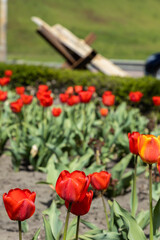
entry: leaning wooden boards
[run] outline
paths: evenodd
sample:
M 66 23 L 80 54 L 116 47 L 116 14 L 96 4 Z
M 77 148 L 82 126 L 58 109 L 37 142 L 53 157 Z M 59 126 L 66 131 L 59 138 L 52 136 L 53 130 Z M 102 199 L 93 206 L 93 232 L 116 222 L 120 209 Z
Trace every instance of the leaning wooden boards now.
M 97 53 L 84 41 L 86 40 L 80 39 L 67 29 L 61 25 L 59 24 L 53 25 L 55 26 L 50 26 L 45 22 L 39 18 L 35 17 L 32 17 L 32 21 L 38 25 L 38 32 L 54 47 L 55 47 L 58 52 L 60 52 L 67 61 L 67 66 L 71 68 L 79 68 L 84 67 L 90 69 L 95 72 L 95 71 L 99 71 L 107 75 L 115 75 L 123 77 L 125 76 L 129 76 L 128 73 L 123 70 L 101 55 Z

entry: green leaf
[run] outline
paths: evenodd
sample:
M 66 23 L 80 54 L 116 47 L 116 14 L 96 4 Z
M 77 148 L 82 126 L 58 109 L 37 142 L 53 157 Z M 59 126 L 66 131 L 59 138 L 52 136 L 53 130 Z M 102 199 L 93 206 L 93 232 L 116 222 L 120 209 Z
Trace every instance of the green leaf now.
M 124 172 L 130 161 L 132 157 L 132 154 L 131 153 L 125 156 L 125 157 L 121 159 L 121 161 L 116 164 L 112 169 L 111 174 L 112 172 L 112 178 L 115 179 L 120 179 L 123 175 Z
M 48 220 L 43 216 L 43 219 L 45 231 L 45 240 L 56 240 L 52 233 L 51 227 Z
M 160 199 L 159 199 L 155 207 L 154 206 L 153 217 L 153 231 L 154 235 L 156 235 L 158 230 L 160 226 Z
M 74 218 L 71 222 L 68 227 L 66 240 L 70 240 L 75 238 L 74 237 L 76 233 L 77 218 L 78 217 Z
M 40 234 L 40 230 L 39 228 L 32 239 L 33 240 L 38 240 L 39 232 Z
M 137 216 L 136 217 L 137 222 L 139 226 L 143 229 L 149 224 L 149 210 L 145 211 L 143 211 L 139 212 Z
M 116 201 L 114 201 L 113 206 L 115 215 L 121 217 L 123 221 L 125 227 L 125 231 L 129 232 L 128 233 L 128 239 L 131 240 L 146 240 L 146 238 L 143 231 L 142 230 L 138 225 L 136 221 L 131 215 L 130 213 L 121 207 L 120 206 Z
M 22 231 L 25 233 L 26 232 L 28 232 L 29 228 L 28 224 L 26 220 L 25 220 L 21 222 Z
M 62 222 L 59 218 L 60 212 L 56 206 L 56 204 L 54 200 L 53 200 L 51 205 L 50 208 L 46 209 L 48 210 L 43 211 L 43 214 L 45 214 L 49 216 L 49 221 L 53 236 L 55 236 L 56 240 L 58 240 L 60 236 L 61 231 L 63 223 Z

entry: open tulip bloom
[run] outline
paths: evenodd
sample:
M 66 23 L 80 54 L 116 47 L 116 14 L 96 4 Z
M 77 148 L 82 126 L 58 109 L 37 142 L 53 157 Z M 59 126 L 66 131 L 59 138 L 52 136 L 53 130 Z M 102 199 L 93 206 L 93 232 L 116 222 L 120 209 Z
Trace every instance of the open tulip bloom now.
M 8 193 L 9 194 L 5 193 L 3 195 L 3 200 L 5 208 L 10 219 L 13 220 L 18 221 L 19 227 L 19 240 L 23 239 L 22 238 L 21 229 L 21 221 L 23 221 L 29 218 L 34 214 L 35 210 L 35 206 L 34 201 L 35 203 L 36 193 L 34 192 L 30 192 L 30 190 L 26 189 L 20 190 L 22 189 L 16 188 L 15 189 L 11 189 Z
M 150 240 L 153 240 L 153 223 L 152 204 L 152 164 L 154 163 L 158 163 L 160 160 L 160 136 L 156 137 L 152 135 L 140 135 L 138 139 L 138 152 L 141 158 L 144 162 L 148 164 L 149 168 L 149 196 L 150 214 Z
M 85 197 L 90 183 L 90 177 L 86 176 L 84 172 L 80 171 L 74 171 L 71 173 L 69 173 L 69 172 L 65 170 L 61 172 L 57 180 L 56 184 L 55 189 L 58 195 L 63 199 L 68 202 L 68 208 L 65 225 L 64 232 L 63 240 L 67 239 L 66 238 L 68 225 L 69 218 L 69 214 L 71 210 L 72 204 L 73 203 L 81 202 Z

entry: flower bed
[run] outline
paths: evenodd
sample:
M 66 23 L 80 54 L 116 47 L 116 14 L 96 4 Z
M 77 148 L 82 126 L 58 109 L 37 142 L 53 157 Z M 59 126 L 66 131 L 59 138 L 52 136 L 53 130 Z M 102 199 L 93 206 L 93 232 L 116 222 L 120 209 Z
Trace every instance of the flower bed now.
M 89 186 L 94 189 L 95 197 L 96 193 L 101 196 L 107 223 L 107 228 L 108 232 L 89 223 L 82 221 L 84 225 L 89 227 L 90 231 L 79 237 L 81 239 L 137 239 L 142 240 L 146 238 L 142 229 L 146 227 L 150 221 L 150 240 L 153 240 L 153 233 L 158 239 L 159 235 L 158 230 L 159 225 L 154 223 L 156 222 L 160 202 L 158 201 L 154 211 L 154 217 L 152 220 L 152 190 L 153 192 L 153 199 L 158 200 L 159 186 L 156 173 L 154 175 L 155 178 L 152 187 L 152 164 L 156 162 L 159 170 L 160 150 L 160 141 L 158 137 L 146 134 L 150 133 L 147 127 L 148 119 L 140 114 L 139 109 L 132 107 L 128 107 L 125 102 L 121 103 L 118 107 L 115 107 L 116 96 L 110 91 L 104 91 L 102 96 L 97 95 L 95 86 L 84 87 L 78 84 L 74 87 L 70 86 L 56 98 L 59 98 L 58 104 L 54 104 L 55 99 L 54 95 L 47 85 L 39 85 L 37 90 L 34 96 L 29 94 L 23 86 L 16 87 L 15 91 L 9 89 L 12 73 L 9 69 L 0 80 L 1 89 L 0 93 L 1 103 L 1 125 L 0 146 L 1 154 L 6 153 L 10 153 L 13 169 L 17 172 L 23 165 L 28 169 L 44 171 L 47 174 L 46 181 L 40 182 L 50 185 L 54 192 L 54 199 L 50 208 L 43 213 L 49 218 L 43 217 L 47 240 L 58 239 L 63 235 L 63 239 L 72 239 L 73 236 L 72 229 L 76 229 L 76 220 L 73 220 L 67 232 L 68 220 L 70 212 L 78 216 L 78 222 L 76 236 L 77 240 L 79 233 L 78 234 L 80 216 L 88 213 L 93 197 L 93 191 L 88 189 Z M 36 194 L 28 189 L 22 190 L 16 188 L 3 194 L 3 200 L 6 210 L 10 219 L 18 221 L 19 225 L 19 239 L 21 240 L 21 222 L 31 217 L 34 213 L 35 207 L 34 203 Z M 150 220 L 149 218 L 149 212 L 140 212 L 137 216 L 137 208 L 136 177 L 144 172 L 149 175 L 150 205 Z M 129 189 L 131 183 L 131 213 L 127 212 L 115 201 L 109 201 L 110 217 L 108 215 L 103 195 L 111 198 L 123 193 Z M 59 214 L 58 206 L 64 204 L 64 200 L 68 211 L 64 230 L 64 234 L 62 234 L 62 223 Z M 129 98 L 133 105 L 140 103 L 144 95 L 139 91 L 128 93 Z M 158 96 L 149 99 L 157 108 L 159 104 Z M 149 166 L 149 172 L 148 170 L 138 156 Z M 33 239 L 38 240 L 39 230 Z M 136 155 L 135 162 L 133 155 Z

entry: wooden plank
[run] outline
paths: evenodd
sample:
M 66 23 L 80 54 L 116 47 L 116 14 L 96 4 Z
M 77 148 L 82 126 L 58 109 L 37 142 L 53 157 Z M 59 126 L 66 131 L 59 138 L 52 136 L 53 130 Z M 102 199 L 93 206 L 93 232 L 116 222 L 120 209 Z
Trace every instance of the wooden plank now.
M 128 73 L 124 71 L 120 68 L 104 57 L 99 54 L 96 55 L 93 59 L 89 59 L 88 56 L 91 56 L 93 50 L 85 41 L 85 40 L 80 39 L 67 29 L 59 24 L 57 24 L 51 27 L 49 25 L 39 18 L 33 16 L 32 21 L 33 21 L 39 26 L 39 30 L 46 29 L 44 30 L 48 33 L 47 38 L 50 38 L 51 43 L 52 41 L 52 37 L 57 40 L 64 49 L 62 51 L 60 50 L 67 60 L 71 63 L 73 69 L 74 68 L 78 68 L 78 63 L 80 67 L 84 67 L 84 63 L 85 63 L 87 68 L 90 68 L 87 64 L 91 60 L 90 65 L 91 63 L 91 70 L 92 69 L 98 70 L 105 74 L 109 75 L 113 75 L 122 76 L 120 77 L 128 76 Z M 57 49 L 60 49 L 59 45 Z M 83 60 L 87 58 L 86 61 Z M 53 45 L 55 44 L 53 41 Z M 67 67 L 68 65 L 65 64 Z
M 110 61 L 99 54 L 98 54 L 92 59 L 91 64 L 91 65 L 103 73 L 107 75 L 112 75 L 124 77 L 129 76 L 127 72 L 124 71 L 120 68 L 114 64 Z

